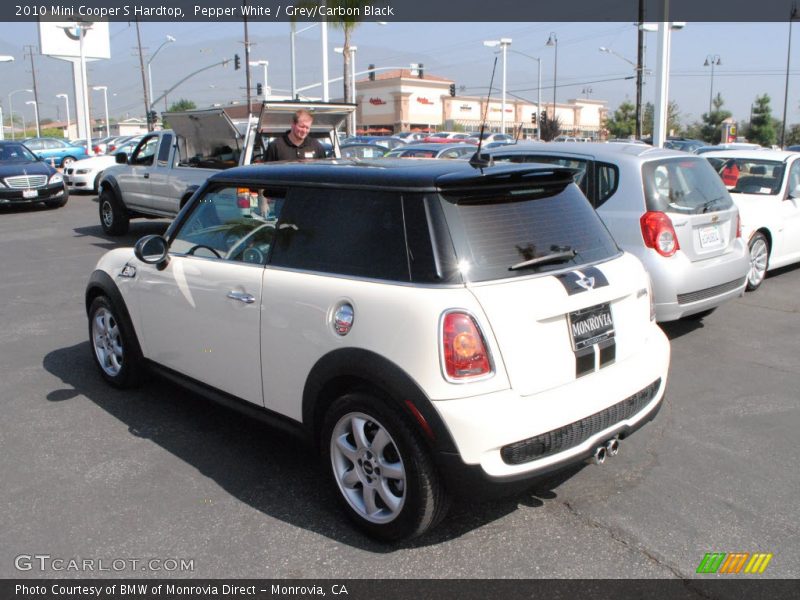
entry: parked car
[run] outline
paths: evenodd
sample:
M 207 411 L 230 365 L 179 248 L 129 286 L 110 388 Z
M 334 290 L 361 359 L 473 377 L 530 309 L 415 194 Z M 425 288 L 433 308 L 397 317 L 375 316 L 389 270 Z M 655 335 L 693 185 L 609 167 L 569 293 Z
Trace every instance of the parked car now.
M 52 162 L 57 167 L 66 166 L 75 161 L 83 159 L 89 156 L 84 146 L 74 145 L 68 142 L 55 138 L 42 137 L 38 138 L 30 138 L 23 141 L 24 145 L 37 156 L 49 162 Z
M 386 157 L 409 158 L 439 158 L 446 159 L 469 158 L 473 156 L 476 151 L 476 147 L 470 144 L 456 143 L 445 144 L 439 143 L 420 143 L 418 144 L 409 144 L 403 147 L 397 148 L 388 153 Z
M 708 145 L 697 148 L 693 151 L 696 154 L 704 154 L 710 152 L 716 152 L 724 150 L 760 150 L 764 149 L 759 145 L 754 143 L 736 142 L 734 143 L 724 143 L 716 145 Z
M 648 276 L 637 259 L 619 249 L 572 179 L 572 170 L 536 165 L 503 165 L 477 169 L 466 161 L 423 161 L 381 159 L 381 169 L 368 162 L 340 159 L 240 167 L 220 172 L 207 181 L 162 236 L 145 236 L 133 248 L 117 248 L 105 254 L 91 276 L 85 294 L 91 353 L 102 378 L 115 387 L 133 386 L 147 368 L 191 386 L 193 390 L 298 433 L 318 449 L 331 487 L 349 518 L 371 536 L 392 541 L 421 534 L 445 517 L 449 497 L 463 495 L 473 500 L 489 490 L 588 460 L 600 463 L 618 451 L 620 441 L 654 417 L 664 396 L 669 362 L 669 342 L 654 322 Z
M 793 145 L 786 147 L 786 151 L 796 152 L 800 152 L 800 145 Z
M 42 202 L 48 207 L 55 208 L 64 206 L 68 199 L 68 193 L 60 173 L 49 164 L 32 153 L 24 144 L 14 141 L 0 141 L 0 205 L 15 205 Z
M 405 145 L 407 143 L 405 139 L 391 136 L 352 136 L 345 139 L 345 143 L 350 144 L 358 143 L 363 144 L 378 144 L 388 149 L 392 149 L 396 147 Z
M 402 139 L 408 143 L 420 142 L 424 138 L 429 134 L 420 132 L 400 132 L 395 134 L 392 136 Z
M 719 173 L 727 179 L 729 191 L 740 212 L 743 238 L 747 241 L 750 253 L 750 269 L 748 274 L 747 289 L 754 290 L 762 284 L 767 272 L 800 261 L 800 154 L 785 151 L 763 150 L 731 150 L 718 152 L 710 152 L 703 155 Z
M 702 317 L 726 301 L 739 296 L 744 292 L 749 264 L 747 247 L 740 235 L 738 211 L 724 186 L 704 159 L 681 152 L 654 148 L 645 144 L 599 143 L 565 144 L 521 143 L 485 151 L 495 160 L 514 162 L 543 162 L 576 169 L 576 181 L 592 203 L 621 248 L 641 259 L 653 280 L 657 319 L 661 322 L 692 316 Z
M 64 168 L 64 179 L 68 188 L 73 191 L 91 191 L 95 193 L 99 193 L 99 183 L 105 170 L 117 163 L 116 154 L 124 153 L 126 157 L 132 154 L 141 138 L 133 138 L 118 147 L 115 153 L 95 156 L 77 161 Z
M 341 146 L 340 153 L 342 158 L 376 158 L 383 157 L 389 150 L 387 147 L 379 144 L 369 143 L 346 143 Z
M 474 144 L 478 144 L 479 140 L 483 138 L 483 143 L 491 142 L 500 141 L 511 143 L 515 141 L 513 137 L 507 134 L 501 133 L 493 133 L 485 132 L 481 138 L 480 134 L 474 134 L 469 137 L 467 141 Z

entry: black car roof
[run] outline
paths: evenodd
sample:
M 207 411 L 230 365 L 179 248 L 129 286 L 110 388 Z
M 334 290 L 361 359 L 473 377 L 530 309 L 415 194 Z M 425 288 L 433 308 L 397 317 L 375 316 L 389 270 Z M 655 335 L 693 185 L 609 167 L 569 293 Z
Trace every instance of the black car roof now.
M 574 170 L 550 165 L 530 163 L 520 164 L 503 163 L 495 166 L 475 167 L 466 161 L 448 161 L 436 159 L 420 159 L 412 161 L 400 158 L 356 159 L 343 158 L 300 162 L 280 162 L 232 168 L 213 175 L 208 182 L 233 182 L 295 186 L 323 186 L 409 190 L 432 190 L 465 188 L 478 186 L 511 186 L 527 184 L 534 178 L 540 181 L 549 180 L 571 180 Z

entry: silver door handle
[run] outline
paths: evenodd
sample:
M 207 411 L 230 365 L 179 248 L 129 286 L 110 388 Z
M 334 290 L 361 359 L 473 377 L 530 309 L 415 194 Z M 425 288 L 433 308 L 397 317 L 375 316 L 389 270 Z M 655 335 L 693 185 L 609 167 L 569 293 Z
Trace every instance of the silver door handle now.
M 227 298 L 240 301 L 246 304 L 251 304 L 255 302 L 255 297 L 252 295 L 245 292 L 231 291 L 227 294 Z

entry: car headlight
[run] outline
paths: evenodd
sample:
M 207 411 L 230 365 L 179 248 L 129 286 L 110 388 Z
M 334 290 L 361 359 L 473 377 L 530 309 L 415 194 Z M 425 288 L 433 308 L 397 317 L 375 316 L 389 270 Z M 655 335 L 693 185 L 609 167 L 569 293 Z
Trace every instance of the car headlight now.
M 78 169 L 76 172 L 76 174 L 86 174 L 90 172 L 90 169 Z
M 63 178 L 61 174 L 59 173 L 55 173 L 57 174 L 52 175 L 49 180 L 49 184 L 63 183 Z

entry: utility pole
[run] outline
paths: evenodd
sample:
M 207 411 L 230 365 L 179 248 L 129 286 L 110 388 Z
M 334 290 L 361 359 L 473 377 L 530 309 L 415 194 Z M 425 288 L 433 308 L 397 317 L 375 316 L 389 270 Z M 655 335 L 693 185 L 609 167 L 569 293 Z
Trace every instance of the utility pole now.
M 639 0 L 637 32 L 638 36 L 637 47 L 636 86 L 636 116 L 635 135 L 636 139 L 641 139 L 642 135 L 643 125 L 642 93 L 644 70 L 644 46 L 645 32 L 642 27 L 645 17 L 644 0 Z
M 246 77 L 246 92 L 247 110 L 248 120 L 251 114 L 251 89 L 250 64 L 250 46 L 248 30 L 248 24 L 247 17 L 243 15 L 244 29 L 244 44 L 245 56 L 244 61 Z M 242 5 L 243 7 L 247 5 L 247 0 L 243 0 Z
M 34 46 L 30 45 L 27 45 L 23 47 L 27 52 L 30 58 L 31 66 L 32 81 L 33 85 L 34 101 L 36 102 L 37 112 L 37 116 L 38 114 L 39 100 L 38 95 L 38 91 L 36 79 L 36 75 L 34 61 Z M 39 128 L 38 117 L 37 117 L 37 132 Z
M 145 73 L 144 63 L 138 17 L 135 20 L 136 26 L 138 50 L 144 97 L 145 115 L 146 118 L 148 131 L 153 131 L 154 125 L 149 118 L 150 107 L 148 105 L 148 94 L 147 79 Z

